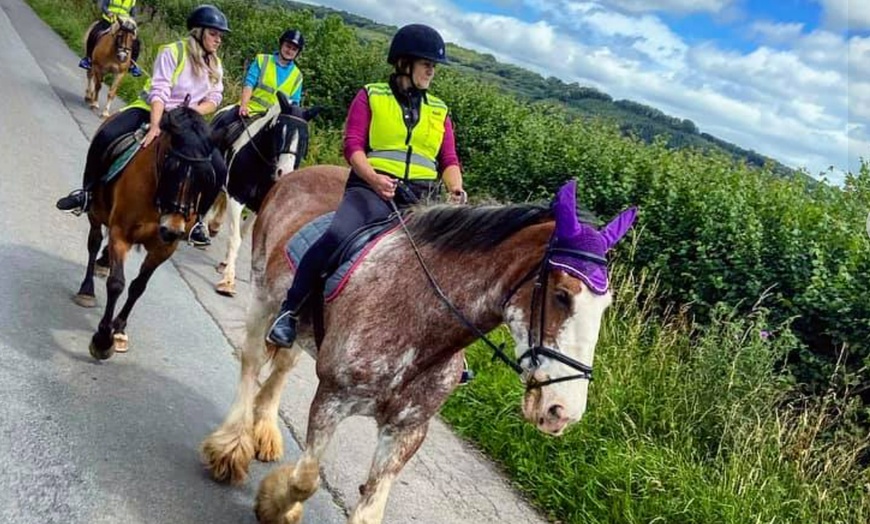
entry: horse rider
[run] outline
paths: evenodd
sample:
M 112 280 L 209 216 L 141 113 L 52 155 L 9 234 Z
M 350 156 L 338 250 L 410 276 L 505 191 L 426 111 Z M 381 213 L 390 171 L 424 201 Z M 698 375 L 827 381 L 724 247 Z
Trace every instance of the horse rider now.
M 155 60 L 152 77 L 148 80 L 139 98 L 101 126 L 90 145 L 83 177 L 83 187 L 56 201 L 57 209 L 80 214 L 87 211 L 93 189 L 98 183 L 105 169 L 103 155 L 110 145 L 121 136 L 135 131 L 145 124 L 150 124 L 142 142 L 142 148 L 148 147 L 161 133 L 160 122 L 164 113 L 183 104 L 188 96 L 195 111 L 203 115 L 213 113 L 221 102 L 224 88 L 222 63 L 216 53 L 221 44 L 223 34 L 229 31 L 227 18 L 217 7 L 206 4 L 194 8 L 187 18 L 188 38 L 161 47 Z M 220 187 L 225 183 L 227 167 L 219 151 L 215 149 L 212 155 L 212 163 Z M 190 233 L 191 241 L 208 239 L 204 224 L 199 220 Z M 200 203 L 200 215 L 208 210 L 216 196 L 217 192 Z
M 101 7 L 102 17 L 92 29 L 87 38 L 86 45 L 86 53 L 79 63 L 79 67 L 88 70 L 91 68 L 91 57 L 99 35 L 110 28 L 113 22 L 120 16 L 132 18 L 136 12 L 136 0 L 101 0 Z M 143 73 L 136 63 L 140 52 L 140 43 L 137 37 L 133 43 L 131 53 L 131 65 L 129 69 L 130 73 L 137 78 Z
M 300 105 L 302 92 L 303 76 L 295 61 L 304 49 L 305 41 L 301 32 L 296 29 L 288 29 L 282 33 L 278 40 L 279 48 L 274 54 L 258 54 L 248 67 L 239 103 L 222 110 L 217 114 L 212 122 L 213 130 L 221 129 L 243 118 L 255 118 L 263 115 L 272 106 L 278 102 L 277 93 L 282 91 L 291 102 Z
M 387 219 L 392 213 L 391 200 L 400 210 L 432 196 L 442 179 L 449 193 L 448 200 L 453 203 L 465 203 L 460 162 L 456 153 L 453 128 L 446 103 L 428 92 L 437 64 L 447 63 L 444 40 L 436 30 L 426 25 L 412 24 L 400 28 L 392 39 L 387 60 L 394 68 L 388 83 L 368 84 L 358 92 L 350 105 L 344 131 L 344 155 L 352 168 L 342 200 L 328 229 L 310 248 L 301 260 L 280 312 L 266 336 L 266 341 L 281 347 L 291 347 L 296 338 L 298 317 L 318 278 L 328 270 L 327 263 L 340 244 L 358 229 Z

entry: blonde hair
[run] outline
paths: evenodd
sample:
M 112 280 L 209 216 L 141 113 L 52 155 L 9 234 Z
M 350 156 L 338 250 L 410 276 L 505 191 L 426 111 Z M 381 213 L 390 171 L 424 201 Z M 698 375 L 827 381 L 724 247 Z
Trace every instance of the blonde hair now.
M 207 73 L 209 81 L 213 86 L 222 81 L 222 71 L 218 57 L 213 54 L 207 53 L 200 43 L 203 37 L 204 32 L 204 28 L 200 27 L 191 28 L 188 38 L 187 44 L 189 55 L 188 57 L 191 61 L 194 73 L 196 76 L 200 77 Z

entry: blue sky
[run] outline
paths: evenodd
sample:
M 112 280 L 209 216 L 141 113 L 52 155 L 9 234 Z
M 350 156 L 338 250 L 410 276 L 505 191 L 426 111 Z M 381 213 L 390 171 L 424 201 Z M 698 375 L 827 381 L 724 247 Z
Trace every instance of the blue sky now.
M 692 120 L 704 131 L 774 158 L 795 168 L 805 168 L 813 175 L 822 173 L 837 184 L 846 170 L 856 170 L 861 158 L 870 158 L 870 0 L 403 0 L 306 0 L 312 3 L 345 10 L 386 24 L 427 23 L 437 28 L 449 42 L 494 55 L 500 60 L 567 81 L 595 87 L 618 99 L 629 99 L 656 107 L 671 115 Z

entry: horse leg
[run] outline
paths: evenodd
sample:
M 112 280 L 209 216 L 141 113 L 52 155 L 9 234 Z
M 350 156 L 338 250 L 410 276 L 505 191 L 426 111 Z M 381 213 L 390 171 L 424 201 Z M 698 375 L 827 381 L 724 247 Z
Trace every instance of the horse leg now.
M 229 225 L 228 243 L 226 256 L 224 261 L 223 278 L 216 285 L 216 291 L 220 294 L 228 296 L 235 296 L 235 268 L 242 237 L 240 230 L 241 217 L 244 205 L 232 198 L 228 198 L 227 214 L 230 218 Z
M 78 293 L 73 299 L 75 303 L 82 307 L 91 308 L 96 306 L 96 302 L 94 286 L 95 260 L 103 238 L 101 224 L 89 215 L 90 228 L 87 241 L 88 253 L 88 261 L 85 276 L 80 286 Z
M 110 358 L 114 352 L 112 327 L 115 307 L 118 299 L 125 287 L 124 264 L 130 245 L 123 236 L 120 228 L 116 226 L 110 229 L 109 239 L 110 259 L 110 273 L 106 281 L 107 293 L 107 301 L 104 313 L 99 324 L 97 332 L 93 335 L 89 349 L 91 355 L 95 358 L 102 360 Z
M 91 109 L 95 110 L 99 110 L 99 95 L 102 85 L 103 81 L 103 77 L 102 72 L 99 67 L 95 62 L 92 66 L 91 70 L 93 73 L 93 97 L 90 103 Z
M 108 91 L 107 96 L 106 104 L 102 113 L 100 117 L 106 118 L 110 116 L 111 112 L 111 105 L 113 101 L 116 96 L 117 91 L 124 76 L 125 76 L 125 72 L 122 71 L 114 75 L 114 78 L 111 86 Z
M 95 262 L 95 275 L 98 277 L 104 278 L 108 276 L 109 272 L 109 255 L 108 244 L 103 248 L 102 252 Z
M 278 411 L 280 403 L 280 396 L 286 384 L 287 377 L 290 371 L 296 364 L 301 354 L 301 350 L 297 348 L 290 349 L 274 348 L 276 353 L 273 359 L 273 369 L 270 375 L 261 388 L 254 401 L 254 422 L 253 435 L 257 459 L 265 462 L 279 460 L 283 454 L 283 438 L 278 423 Z
M 326 391 L 321 382 L 310 407 L 306 445 L 303 454 L 296 463 L 280 466 L 268 474 L 261 483 L 258 490 L 255 506 L 255 512 L 260 523 L 267 524 L 298 524 L 302 520 L 303 503 L 316 492 L 320 485 L 319 464 L 320 460 L 339 423 L 350 414 L 351 404 Z
M 393 482 L 406 463 L 418 450 L 425 438 L 428 428 L 428 422 L 408 427 L 397 428 L 390 425 L 382 425 L 379 429 L 379 439 L 367 482 L 359 488 L 361 497 L 348 519 L 348 524 L 378 524 L 382 522 L 388 496 Z
M 140 267 L 139 273 L 129 286 L 127 300 L 113 323 L 115 352 L 123 353 L 128 350 L 128 338 L 125 332 L 128 318 L 131 311 L 137 301 L 143 293 L 149 280 L 155 271 L 163 262 L 169 258 L 174 251 L 175 244 L 169 245 L 161 244 L 149 250 Z
M 204 440 L 200 448 L 202 461 L 211 472 L 214 479 L 220 481 L 230 481 L 235 484 L 243 482 L 247 475 L 248 466 L 253 458 L 255 451 L 252 435 L 253 427 L 253 402 L 258 387 L 257 380 L 260 370 L 268 357 L 264 341 L 265 334 L 270 316 L 266 304 L 254 296 L 249 307 L 246 324 L 246 337 L 241 356 L 241 376 L 235 398 L 227 416 L 221 426 Z

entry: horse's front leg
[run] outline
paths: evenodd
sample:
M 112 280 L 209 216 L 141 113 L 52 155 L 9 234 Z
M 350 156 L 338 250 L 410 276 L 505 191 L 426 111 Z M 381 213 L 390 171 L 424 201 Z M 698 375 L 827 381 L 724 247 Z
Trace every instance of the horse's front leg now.
M 95 262 L 103 238 L 101 225 L 96 219 L 89 215 L 90 228 L 88 236 L 87 246 L 88 250 L 88 261 L 85 276 L 80 286 L 78 293 L 73 299 L 75 303 L 83 307 L 91 308 L 96 306 L 96 302 L 94 284 Z
M 90 99 L 89 106 L 92 110 L 99 110 L 99 94 L 103 80 L 101 72 L 96 64 L 93 64 L 89 72 Z
M 254 420 L 253 435 L 256 454 L 257 459 L 265 462 L 279 460 L 283 454 L 283 439 L 278 422 L 278 416 L 281 394 L 286 384 L 288 374 L 298 361 L 302 350 L 296 345 L 294 348 L 270 348 L 275 352 L 272 371 L 268 378 L 263 384 L 254 401 Z
M 228 296 L 234 296 L 236 292 L 235 289 L 235 281 L 236 263 L 239 249 L 241 245 L 242 235 L 240 224 L 244 205 L 239 202 L 232 197 L 228 197 L 228 202 L 226 214 L 229 216 L 229 227 L 227 251 L 225 259 L 223 263 L 223 278 L 216 285 L 216 291 L 220 294 Z
M 378 524 L 382 521 L 389 493 L 394 480 L 407 462 L 416 452 L 424 440 L 428 429 L 428 422 L 414 426 L 398 428 L 388 425 L 384 425 L 379 428 L 379 435 L 378 444 L 368 478 L 366 483 L 360 487 L 361 497 L 350 516 L 347 524 Z
M 177 245 L 176 243 L 167 245 L 162 242 L 158 242 L 148 248 L 148 252 L 140 267 L 139 275 L 131 283 L 128 292 L 127 300 L 113 323 L 113 335 L 115 351 L 122 353 L 128 350 L 128 338 L 125 332 L 128 318 L 131 311 L 137 301 L 143 293 L 149 280 L 157 268 L 172 255 Z
M 107 299 L 104 314 L 99 324 L 97 332 L 93 335 L 89 349 L 92 356 L 101 360 L 110 358 L 114 354 L 113 322 L 115 307 L 118 299 L 125 287 L 124 265 L 127 253 L 131 244 L 126 240 L 120 227 L 115 226 L 110 229 L 109 238 L 110 260 L 110 273 L 106 281 L 107 293 Z
M 96 277 L 104 278 L 108 276 L 109 272 L 109 250 L 107 244 L 103 249 L 99 257 L 95 262 L 95 268 L 94 273 Z
M 246 337 L 241 356 L 241 375 L 234 401 L 227 416 L 221 426 L 205 439 L 200 448 L 202 461 L 212 473 L 213 478 L 219 481 L 229 481 L 236 484 L 245 480 L 249 465 L 256 451 L 253 436 L 253 410 L 254 398 L 258 389 L 257 378 L 268 357 L 264 340 L 270 314 L 266 303 L 254 296 L 249 306 L 246 324 Z M 284 361 L 280 358 L 276 358 L 276 365 Z
M 350 414 L 351 403 L 343 400 L 333 393 L 327 391 L 321 381 L 310 408 L 305 451 L 296 463 L 282 466 L 270 472 L 260 484 L 255 505 L 255 512 L 259 521 L 264 524 L 297 524 L 301 522 L 303 510 L 303 502 L 311 497 L 320 486 L 320 460 L 339 423 Z
M 111 86 L 108 91 L 106 103 L 103 111 L 100 117 L 106 118 L 110 116 L 111 112 L 111 105 L 116 96 L 117 91 L 125 74 L 126 74 L 124 70 L 114 75 L 114 78 Z

